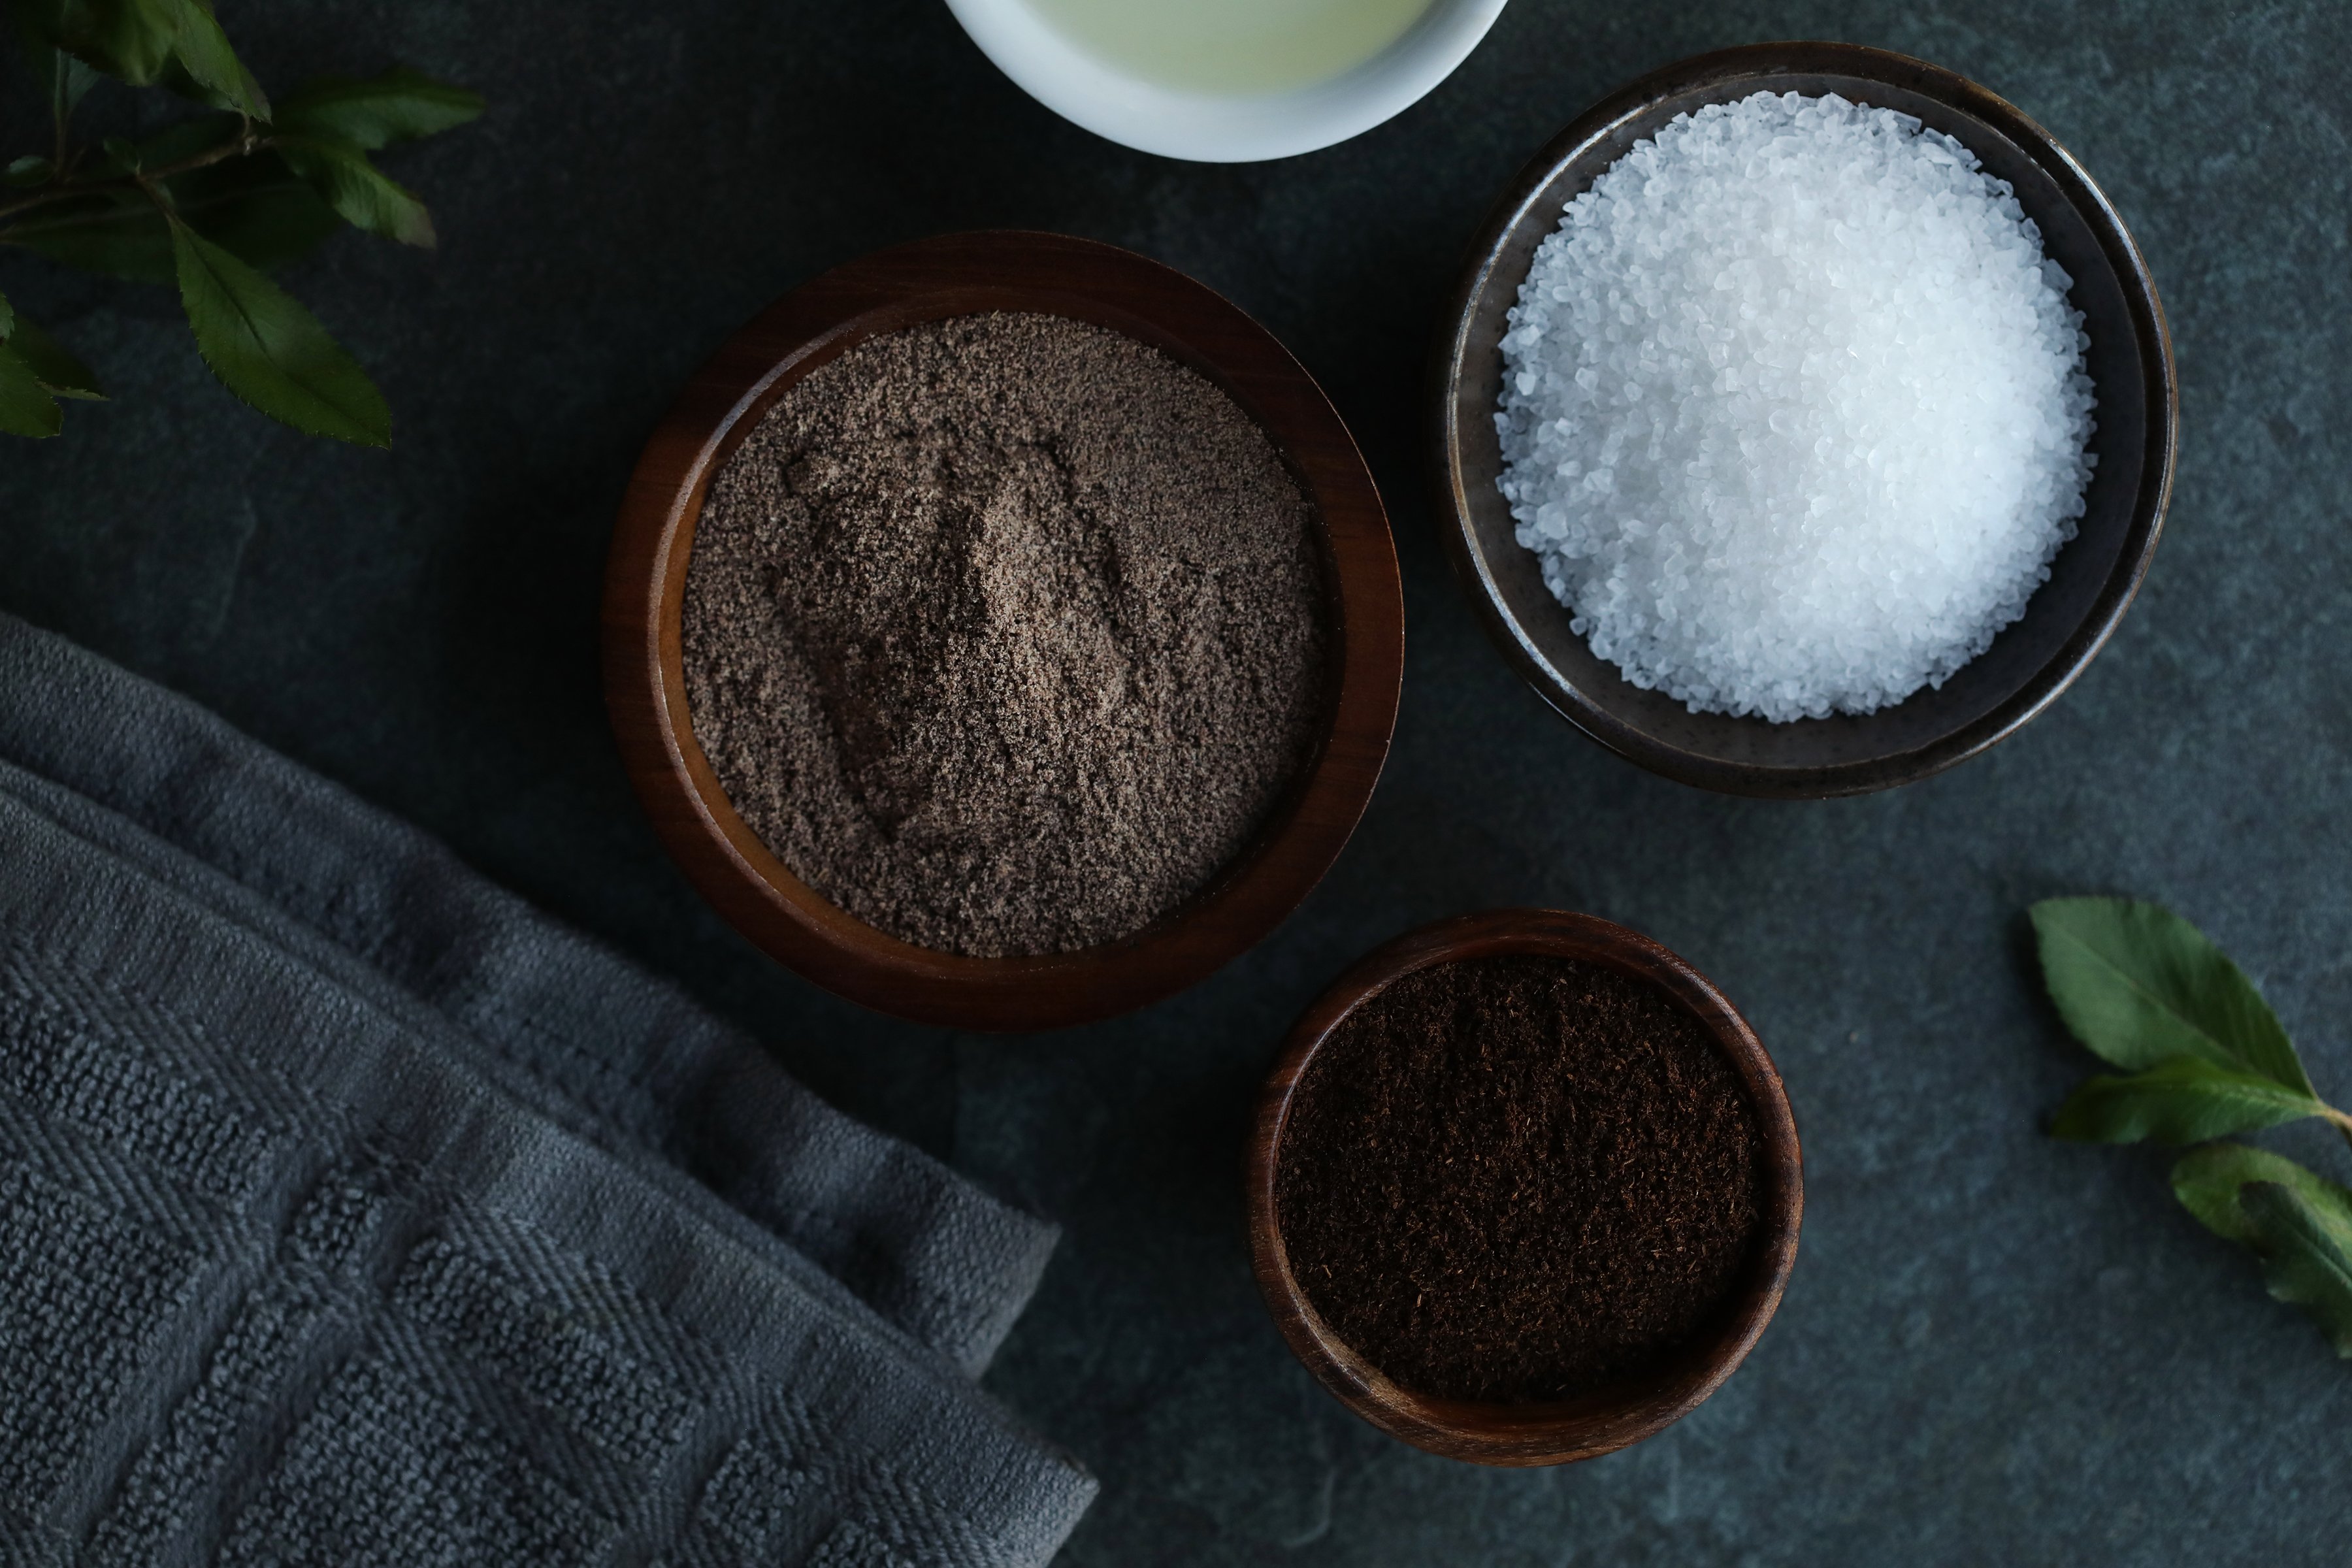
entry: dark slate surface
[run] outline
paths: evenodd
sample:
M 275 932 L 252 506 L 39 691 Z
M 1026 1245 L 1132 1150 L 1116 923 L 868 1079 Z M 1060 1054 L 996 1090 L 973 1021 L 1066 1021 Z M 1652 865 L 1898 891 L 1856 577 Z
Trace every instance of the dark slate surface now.
M 2087 1064 L 2032 987 L 2020 910 L 2038 895 L 2109 889 L 2164 899 L 2206 926 L 2264 983 L 2336 1098 L 2352 1097 L 2352 920 L 2339 795 L 2352 754 L 2345 467 L 2352 426 L 2352 173 L 2342 67 L 2352 14 L 2336 4 L 1710 4 L 1644 7 L 1517 1 L 1469 66 L 1422 106 L 1348 146 L 1267 166 L 1200 168 L 1123 152 L 1055 120 L 994 73 L 937 3 L 459 5 L 451 0 L 226 1 L 223 17 L 268 82 L 403 59 L 486 90 L 487 121 L 393 160 L 434 202 L 446 242 L 435 258 L 345 236 L 288 278 L 375 372 L 402 420 L 390 457 L 310 443 L 246 412 L 208 381 L 166 296 L 0 258 L 5 288 L 91 358 L 118 400 L 73 409 L 66 439 L 0 448 L 0 602 L 194 694 L 268 741 L 440 832 L 484 868 L 660 968 L 757 1030 L 827 1095 L 1066 1224 L 1065 1247 L 989 1385 L 1099 1472 L 1107 1489 L 1066 1552 L 1071 1563 L 2121 1563 L 2339 1561 L 2352 1512 L 2342 1468 L 2352 1376 L 2240 1258 L 2172 1207 L 2158 1155 L 2057 1145 L 2038 1126 Z M 1320 377 L 1363 442 L 1395 514 L 1411 620 L 1407 682 L 1395 755 L 1364 826 L 1326 885 L 1277 935 L 1208 984 L 1138 1017 L 1040 1039 L 961 1037 L 875 1019 L 777 972 L 711 918 L 658 851 L 617 770 L 594 682 L 593 604 L 614 499 L 641 439 L 688 369 L 757 307 L 830 263 L 923 232 L 993 224 L 1053 227 L 1133 246 L 1205 279 L 1266 321 Z M 1850 38 L 1927 56 L 2005 93 L 2071 145 L 2135 226 L 2165 294 L 2181 364 L 2185 451 L 2169 528 L 2147 589 L 2105 656 L 2053 710 L 1988 757 L 1893 795 L 1820 805 L 1738 803 L 1649 779 L 1550 718 L 1484 641 L 1436 547 L 1419 472 L 1416 375 L 1458 252 L 1495 190 L 1560 124 L 1628 77 L 1701 48 L 1777 37 Z M 1633 1452 L 1559 1472 L 1488 1472 L 1417 1455 L 1356 1424 L 1293 1364 L 1255 1300 L 1237 1220 L 1235 1155 L 1253 1086 L 1289 1017 L 1354 954 L 1429 918 L 1522 901 L 1621 919 L 1689 955 L 1743 1005 L 1780 1062 L 1806 1142 L 1810 1212 L 1787 1304 L 1744 1371 L 1689 1420 Z M 2282 1140 L 2342 1175 L 2343 1148 Z

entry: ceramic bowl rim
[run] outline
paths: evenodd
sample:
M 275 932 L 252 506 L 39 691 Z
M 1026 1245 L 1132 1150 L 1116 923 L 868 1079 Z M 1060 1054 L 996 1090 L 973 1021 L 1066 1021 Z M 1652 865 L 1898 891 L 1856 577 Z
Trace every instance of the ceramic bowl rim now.
M 1459 579 L 1493 640 L 1522 678 L 1576 729 L 1617 754 L 1664 777 L 1714 791 L 1762 797 L 1812 798 L 1865 793 L 1916 782 L 1982 752 L 2036 717 L 2082 673 L 2113 633 L 2143 582 L 2159 539 L 2172 486 L 2178 443 L 2178 378 L 2164 310 L 2143 258 L 2111 203 L 2062 144 L 2015 107 L 1959 74 L 1890 51 L 1839 43 L 1779 41 L 1721 50 L 1675 62 L 1616 89 L 1567 127 L 1523 166 L 1482 225 L 1449 302 L 1433 357 L 1427 395 L 1440 531 Z M 1492 290 L 1517 290 L 1520 279 L 1496 278 L 1504 252 L 1535 226 L 1555 226 L 1557 207 L 1536 208 L 1558 173 L 1668 101 L 1706 91 L 1712 101 L 1769 88 L 1774 78 L 1842 76 L 1917 93 L 1988 126 L 2041 165 L 2084 221 L 2113 270 L 2131 326 L 2141 374 L 2134 387 L 2146 422 L 2141 472 L 2116 561 L 2084 615 L 2057 649 L 1987 709 L 1918 743 L 1815 765 L 1774 765 L 1695 751 L 1654 733 L 1619 710 L 1626 696 L 1604 681 L 1587 690 L 1549 659 L 1509 605 L 1478 540 L 1465 474 L 1465 448 L 1472 418 L 1491 420 L 1491 399 L 1466 410 L 1463 399 L 1473 331 Z
M 1075 237 L 1005 229 L 942 235 L 867 254 L 795 288 L 731 336 L 685 386 L 646 445 L 618 512 L 607 566 L 602 634 L 605 697 L 624 764 L 658 837 L 703 896 L 747 938 L 806 979 L 874 1010 L 923 1023 L 982 1030 L 1034 1030 L 1092 1022 L 1140 1007 L 1202 979 L 1271 931 L 1320 880 L 1359 822 L 1386 759 L 1402 680 L 1402 586 L 1382 501 L 1351 436 L 1310 374 L 1261 325 L 1202 283 L 1139 254 Z M 1191 899 L 1134 936 L 1078 952 L 1009 958 L 970 957 L 914 946 L 859 921 L 794 876 L 735 813 L 694 735 L 683 679 L 680 617 L 693 531 L 711 476 L 792 384 L 859 340 L 918 322 L 988 310 L 1024 308 L 1091 321 L 1158 346 L 1216 380 L 1264 429 L 1310 499 L 1326 572 L 1326 712 L 1317 748 L 1249 846 Z
M 1260 1293 L 1289 1348 L 1326 1390 L 1367 1423 L 1426 1451 L 1481 1464 L 1518 1467 L 1559 1464 L 1599 1457 L 1650 1436 L 1703 1403 L 1738 1367 L 1775 1314 L 1794 1265 L 1804 1205 L 1801 1141 L 1778 1069 L 1747 1020 L 1710 981 L 1680 956 L 1631 929 L 1591 916 L 1546 909 L 1502 909 L 1453 918 L 1409 931 L 1366 954 L 1331 984 L 1297 1020 L 1260 1090 L 1243 1168 L 1245 1226 Z M 1353 1010 L 1404 974 L 1444 963 L 1506 953 L 1567 957 L 1601 964 L 1660 987 L 1695 1016 L 1738 1073 L 1758 1120 L 1764 1205 L 1748 1271 L 1720 1316 L 1685 1352 L 1650 1377 L 1572 1402 L 1516 1406 L 1433 1399 L 1403 1391 L 1350 1349 L 1314 1309 L 1291 1270 L 1275 1200 L 1282 1139 L 1297 1087 L 1316 1053 Z
M 1128 75 L 1066 40 L 1022 0 L 947 0 L 950 9 L 977 46 L 1013 83 L 1062 117 L 1116 143 L 1164 156 L 1197 162 L 1255 162 L 1307 153 L 1349 139 L 1393 118 L 1440 85 L 1477 46 L 1501 13 L 1507 0 L 1436 0 L 1405 34 L 1373 58 L 1338 78 L 1293 90 L 1255 97 L 1214 95 L 1172 89 Z

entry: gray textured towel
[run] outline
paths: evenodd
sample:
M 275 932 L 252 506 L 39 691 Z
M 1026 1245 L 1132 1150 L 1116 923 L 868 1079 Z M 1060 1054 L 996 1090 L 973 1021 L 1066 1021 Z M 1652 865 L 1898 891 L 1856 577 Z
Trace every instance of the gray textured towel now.
M 437 847 L 174 698 L 48 635 L 0 616 L 0 1546 L 26 1563 L 1028 1563 L 1049 1558 L 1092 1496 L 1093 1482 L 1022 1431 L 967 1383 L 1026 1300 L 1054 1237 L 922 1156 L 823 1107 L 749 1043 L 607 953 L 485 885 Z

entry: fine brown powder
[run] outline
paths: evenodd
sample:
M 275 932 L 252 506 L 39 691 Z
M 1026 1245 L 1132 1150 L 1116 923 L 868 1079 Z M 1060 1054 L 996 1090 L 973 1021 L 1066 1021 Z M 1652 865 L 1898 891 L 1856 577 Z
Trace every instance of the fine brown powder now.
M 1158 350 L 1110 331 L 1054 315 L 996 313 L 931 322 L 860 342 L 790 389 L 714 477 L 696 530 L 683 605 L 684 670 L 695 736 L 736 811 L 777 857 L 818 891 L 880 931 L 932 949 L 982 957 L 1066 952 L 1131 936 L 1202 889 L 1245 847 L 1307 757 L 1325 696 L 1321 570 L 1307 502 L 1265 436 L 1221 388 Z
M 1444 963 L 1407 974 L 1359 1005 L 1318 1050 L 1297 1087 L 1280 1142 L 1276 1205 L 1293 1274 L 1318 1312 L 1348 1345 L 1405 1389 L 1425 1395 L 1512 1404 L 1565 1398 L 1648 1372 L 1709 1321 L 1748 1260 L 1760 1211 L 1755 1117 L 1732 1068 L 1694 1018 L 1657 988 L 1595 964 L 1539 956 L 1503 956 Z

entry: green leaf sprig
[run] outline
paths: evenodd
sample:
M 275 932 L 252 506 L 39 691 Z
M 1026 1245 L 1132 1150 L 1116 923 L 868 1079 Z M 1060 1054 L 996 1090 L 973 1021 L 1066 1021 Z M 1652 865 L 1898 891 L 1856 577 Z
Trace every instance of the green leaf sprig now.
M 125 279 L 175 285 L 204 361 L 234 394 L 259 411 L 305 432 L 378 447 L 390 445 L 390 410 L 365 374 L 311 314 L 262 273 L 305 254 L 346 224 L 412 247 L 436 244 L 434 223 L 420 198 L 376 168 L 369 154 L 467 122 L 483 110 L 479 96 L 399 67 L 365 79 L 320 77 L 274 103 L 236 57 L 207 0 L 4 0 L 48 111 L 54 146 L 17 157 L 0 169 L 0 243 Z M 64 423 L 58 399 L 100 397 L 89 369 L 0 298 L 0 433 L 55 437 Z M 103 79 L 169 90 L 210 110 L 135 142 L 110 137 L 90 147 L 74 140 L 72 118 L 89 89 Z
M 2320 1100 L 2290 1038 L 2252 983 L 2194 926 L 2156 905 L 2117 899 L 2079 898 L 2044 900 L 2031 909 L 2045 982 L 2063 1018 L 2078 1040 L 2125 1074 L 2094 1076 L 2074 1092 L 2052 1122 L 2053 1135 L 2084 1142 L 2200 1144 L 2175 1163 L 2170 1181 L 2177 1197 L 2204 1226 L 2256 1253 L 2271 1294 L 2309 1310 L 2341 1356 L 2352 1357 L 2352 1192 L 2278 1154 L 2242 1143 L 2207 1142 L 2309 1118 L 2329 1121 L 2352 1140 L 2352 1116 Z

